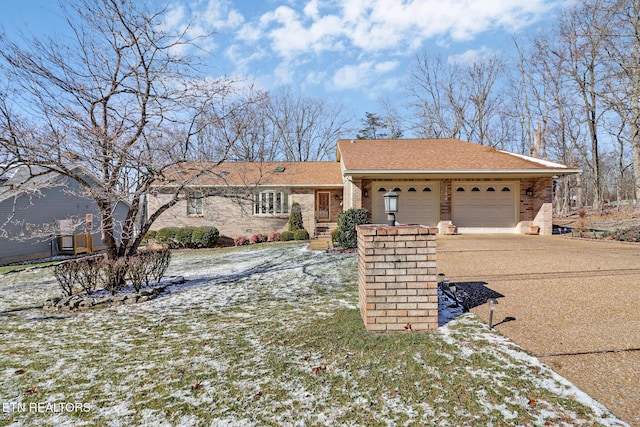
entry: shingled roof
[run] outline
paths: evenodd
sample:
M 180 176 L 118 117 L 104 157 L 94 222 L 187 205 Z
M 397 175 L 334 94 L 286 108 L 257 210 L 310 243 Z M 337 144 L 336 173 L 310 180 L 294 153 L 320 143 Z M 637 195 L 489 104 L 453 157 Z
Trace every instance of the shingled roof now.
M 165 179 L 156 181 L 154 186 L 170 186 L 189 181 L 191 186 L 258 186 L 291 187 L 338 187 L 343 185 L 343 181 L 339 162 L 224 162 L 219 164 L 215 163 L 197 162 L 183 164 L 177 166 L 165 174 Z
M 561 175 L 569 173 L 578 173 L 576 169 L 560 164 L 511 153 L 493 148 L 455 139 L 405 139 L 401 140 L 338 140 L 338 159 L 343 163 L 345 175 L 359 175 L 393 173 L 474 174 L 496 174 Z

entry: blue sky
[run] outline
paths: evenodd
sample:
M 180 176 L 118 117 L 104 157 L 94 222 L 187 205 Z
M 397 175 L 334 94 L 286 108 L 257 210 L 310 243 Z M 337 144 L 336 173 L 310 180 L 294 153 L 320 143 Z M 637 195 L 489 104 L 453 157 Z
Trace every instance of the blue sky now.
M 399 104 L 417 54 L 440 55 L 444 58 L 469 58 L 496 52 L 510 55 L 513 51 L 512 36 L 525 37 L 527 33 L 541 31 L 554 21 L 566 0 L 243 0 L 172 0 L 170 4 L 167 25 L 178 29 L 190 21 L 192 34 L 216 33 L 206 47 L 212 54 L 212 74 L 238 76 L 255 80 L 259 87 L 266 89 L 289 86 L 307 96 L 322 97 L 341 102 L 357 117 L 362 118 L 365 112 L 378 111 L 378 100 L 386 99 Z M 1 0 L 0 29 L 14 36 L 19 29 L 37 34 L 66 31 L 56 0 Z

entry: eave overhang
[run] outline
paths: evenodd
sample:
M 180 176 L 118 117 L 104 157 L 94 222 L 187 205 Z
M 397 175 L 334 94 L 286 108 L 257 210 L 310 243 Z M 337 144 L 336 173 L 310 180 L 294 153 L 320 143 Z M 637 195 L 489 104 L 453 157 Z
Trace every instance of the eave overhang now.
M 572 168 L 546 168 L 544 169 L 523 169 L 491 170 L 483 169 L 471 170 L 467 169 L 463 170 L 347 170 L 343 170 L 343 175 L 358 178 L 404 178 L 417 177 L 424 178 L 426 177 L 435 179 L 440 178 L 448 179 L 453 178 L 471 178 L 476 177 L 485 178 L 489 177 L 502 178 L 522 178 L 563 176 L 581 173 L 581 170 Z

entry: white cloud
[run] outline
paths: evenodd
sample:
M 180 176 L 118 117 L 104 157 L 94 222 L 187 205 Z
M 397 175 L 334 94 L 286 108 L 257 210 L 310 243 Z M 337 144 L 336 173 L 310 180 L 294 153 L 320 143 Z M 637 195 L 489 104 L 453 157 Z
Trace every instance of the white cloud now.
M 370 88 L 374 86 L 379 87 L 386 84 L 384 76 L 398 67 L 399 63 L 396 61 L 389 61 L 378 63 L 370 61 L 366 61 L 355 65 L 346 65 L 336 71 L 332 80 L 332 89 L 337 90 L 353 90 L 357 89 Z
M 336 50 L 336 46 L 351 46 L 365 52 L 376 53 L 394 49 L 402 49 L 413 52 L 429 39 L 448 39 L 454 41 L 467 41 L 484 32 L 500 29 L 515 31 L 534 22 L 564 0 L 497 0 L 491 1 L 469 0 L 454 0 L 444 3 L 440 0 L 413 0 L 401 2 L 394 0 L 344 0 L 336 2 L 323 2 L 319 0 L 308 0 L 297 10 L 292 6 L 279 6 L 274 10 L 264 13 L 259 19 L 260 37 L 270 39 L 274 53 L 286 58 L 311 52 L 318 53 Z M 258 31 L 244 28 L 241 37 L 248 40 L 259 40 Z
M 314 19 L 318 19 L 319 17 L 319 11 L 318 0 L 310 0 L 305 6 L 303 10 L 305 15 L 310 17 Z
M 480 49 L 471 49 L 464 52 L 460 54 L 450 55 L 447 59 L 448 64 L 472 64 L 481 62 L 484 59 L 496 55 L 495 51 L 483 45 Z
M 401 64 L 406 64 L 419 50 L 436 45 L 453 50 L 461 41 L 474 48 L 460 54 L 448 56 L 450 61 L 463 62 L 492 54 L 491 48 L 476 48 L 471 42 L 486 34 L 513 33 L 547 16 L 551 10 L 560 8 L 567 0 L 415 0 L 276 0 L 265 2 L 234 2 L 230 0 L 184 0 L 200 12 L 194 14 L 180 6 L 174 7 L 166 20 L 174 25 L 195 18 L 193 34 L 215 33 L 214 38 L 224 49 L 225 56 L 235 67 L 235 71 L 255 76 L 271 86 L 287 84 L 322 87 L 332 90 L 359 90 L 371 96 L 383 90 L 397 90 L 401 83 L 397 75 Z

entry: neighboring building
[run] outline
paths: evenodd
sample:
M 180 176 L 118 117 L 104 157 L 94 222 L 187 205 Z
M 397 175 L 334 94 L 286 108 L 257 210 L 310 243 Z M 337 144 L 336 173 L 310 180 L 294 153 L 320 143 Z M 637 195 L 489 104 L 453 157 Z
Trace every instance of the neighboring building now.
M 59 235 L 72 235 L 78 233 L 88 233 L 93 236 L 94 250 L 103 249 L 101 238 L 99 210 L 95 202 L 84 194 L 83 188 L 77 181 L 53 172 L 48 172 L 40 168 L 31 168 L 35 176 L 30 178 L 30 170 L 26 165 L 10 169 L 0 176 L 0 264 L 36 259 L 60 254 L 62 250 L 59 246 Z M 129 207 L 124 203 L 119 203 L 113 208 L 116 218 L 123 221 L 127 214 Z M 89 173 L 83 172 L 89 178 Z
M 580 172 L 575 168 L 454 139 L 412 139 L 408 140 L 339 140 L 337 144 L 337 162 L 222 163 L 189 185 L 185 201 L 179 203 L 163 214 L 155 224 L 154 229 L 168 226 L 213 225 L 224 235 L 232 237 L 285 230 L 291 203 L 297 201 L 303 206 L 304 225 L 311 234 L 327 225 L 333 229 L 340 211 L 351 208 L 366 208 L 370 213 L 372 223 L 386 223 L 383 195 L 392 189 L 399 193 L 399 210 L 395 220 L 402 224 L 422 224 L 439 228 L 443 233 L 448 225 L 455 224 L 459 233 L 526 233 L 529 225 L 539 225 L 541 234 L 552 234 L 553 178 Z M 150 213 L 170 196 L 176 187 L 158 182 L 148 200 Z M 204 169 L 203 164 L 192 164 L 191 174 Z M 191 177 L 184 167 L 179 172 L 180 177 Z

